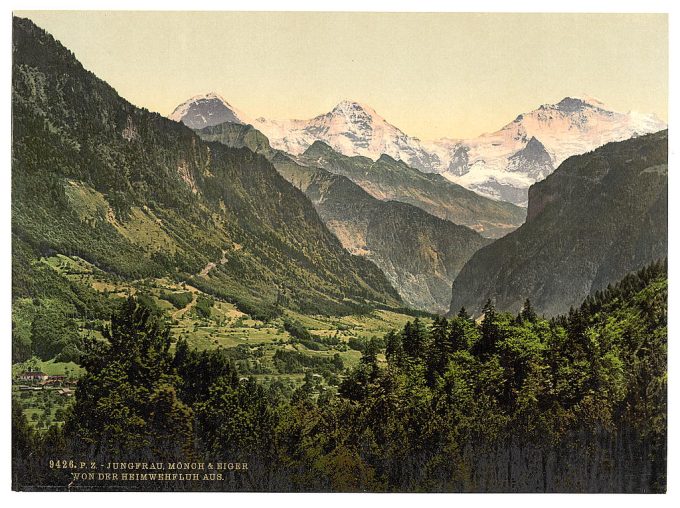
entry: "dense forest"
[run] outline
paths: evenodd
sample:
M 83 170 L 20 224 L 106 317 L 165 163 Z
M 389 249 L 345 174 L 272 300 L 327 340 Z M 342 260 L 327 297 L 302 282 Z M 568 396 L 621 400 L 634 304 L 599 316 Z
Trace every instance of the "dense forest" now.
M 223 350 L 196 351 L 181 341 L 171 354 L 168 327 L 138 298 L 130 297 L 105 326 L 104 339 L 87 340 L 81 362 L 87 371 L 78 382 L 75 401 L 63 427 L 54 426 L 44 433 L 34 432 L 16 404 L 12 412 L 14 489 L 81 489 L 319 491 L 602 492 L 664 492 L 666 484 L 666 422 L 667 264 L 658 262 L 587 298 L 579 308 L 549 320 L 539 317 L 528 300 L 519 315 L 497 312 L 490 301 L 484 306 L 484 318 L 474 321 L 463 308 L 453 319 L 437 318 L 427 328 L 418 317 L 384 338 L 366 343 L 358 366 L 344 372 L 337 394 L 319 388 L 312 375 L 291 395 L 274 385 L 266 387 L 241 374 Z M 93 460 L 102 465 L 111 461 L 235 461 L 249 464 L 246 471 L 231 471 L 219 482 L 127 482 L 123 484 L 73 480 L 68 470 L 49 468 L 50 459 Z M 343 362 L 329 362 L 328 368 L 338 370 Z

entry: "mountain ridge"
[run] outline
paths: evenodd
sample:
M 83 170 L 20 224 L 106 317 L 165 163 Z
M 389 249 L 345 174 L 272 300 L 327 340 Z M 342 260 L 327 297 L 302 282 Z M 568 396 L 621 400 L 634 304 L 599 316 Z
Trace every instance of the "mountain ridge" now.
M 346 156 L 338 152 L 323 141 L 317 140 L 303 153 L 295 158 L 300 164 L 320 167 L 330 172 L 348 177 L 373 196 L 381 200 L 394 200 L 414 205 L 437 217 L 471 228 L 488 238 L 497 238 L 513 230 L 523 222 L 525 214 L 523 209 L 509 203 L 489 199 L 449 181 L 441 175 L 425 173 L 411 167 L 404 162 L 383 153 L 376 161 L 364 156 Z
M 530 188 L 527 222 L 515 231 L 476 252 L 461 270 L 453 284 L 450 313 L 455 313 L 462 306 L 478 313 L 486 300 L 491 299 L 500 310 L 519 311 L 527 297 L 538 311 L 551 315 L 563 313 L 589 295 L 632 272 L 667 256 L 668 246 L 668 164 L 668 130 L 627 140 L 609 143 L 591 152 L 571 157 L 564 161 L 556 171 Z
M 441 150 L 450 154 L 449 159 L 453 161 L 456 153 L 462 149 L 466 151 L 466 163 L 452 166 L 442 172 L 447 178 L 484 195 L 508 200 L 517 204 L 526 205 L 528 187 L 548 175 L 568 157 L 588 152 L 604 144 L 658 131 L 667 128 L 666 124 L 653 115 L 645 115 L 633 112 L 623 113 L 609 109 L 600 101 L 590 98 L 566 97 L 555 104 L 544 104 L 529 112 L 521 114 L 497 131 L 466 140 L 439 140 L 434 143 L 435 150 L 441 154 Z M 549 156 L 549 161 L 542 153 L 539 159 L 528 161 L 528 170 L 517 172 L 512 163 L 512 158 L 525 149 L 532 138 L 540 142 Z M 512 189 L 513 196 L 509 196 L 504 186 Z M 445 160 L 447 155 L 439 155 Z
M 297 156 L 301 155 L 316 140 L 324 141 L 335 150 L 347 156 L 365 156 L 375 161 L 384 153 L 425 173 L 440 173 L 450 180 L 487 197 L 526 206 L 528 186 L 548 175 L 568 156 L 587 152 L 603 144 L 661 130 L 668 126 L 654 115 L 633 112 L 623 113 L 608 109 L 604 103 L 591 97 L 566 97 L 554 104 L 544 104 L 529 112 L 517 115 L 515 119 L 496 131 L 467 139 L 443 138 L 425 141 L 409 135 L 380 116 L 371 106 L 352 100 L 342 100 L 327 112 L 308 120 L 272 120 L 261 117 L 255 120 L 241 119 L 239 123 L 250 123 L 268 137 L 272 146 Z M 541 143 L 545 153 L 537 154 L 537 159 L 527 158 L 529 151 L 524 154 L 524 164 L 518 164 L 519 153 L 526 149 L 532 138 Z

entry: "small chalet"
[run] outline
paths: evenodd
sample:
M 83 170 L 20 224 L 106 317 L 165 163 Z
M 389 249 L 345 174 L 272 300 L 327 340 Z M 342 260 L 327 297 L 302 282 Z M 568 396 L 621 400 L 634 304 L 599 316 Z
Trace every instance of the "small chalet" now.
M 23 381 L 35 382 L 39 382 L 46 381 L 49 377 L 48 375 L 42 372 L 38 371 L 27 371 L 20 374 L 19 379 Z

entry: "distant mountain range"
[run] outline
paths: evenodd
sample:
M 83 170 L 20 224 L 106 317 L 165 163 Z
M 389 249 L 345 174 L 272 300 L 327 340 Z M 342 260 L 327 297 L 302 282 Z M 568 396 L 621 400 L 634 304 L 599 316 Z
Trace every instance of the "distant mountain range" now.
M 578 306 L 585 297 L 605 288 L 629 273 L 668 256 L 668 130 L 656 133 L 606 145 L 592 152 L 567 159 L 548 178 L 530 187 L 527 222 L 518 229 L 475 253 L 462 269 L 453 284 L 451 312 L 455 314 L 462 306 L 478 314 L 486 299 L 493 299 L 498 309 L 518 312 L 527 297 L 539 312 L 553 315 L 566 312 L 572 306 Z
M 544 178 L 569 156 L 584 153 L 611 141 L 618 141 L 664 129 L 667 125 L 652 114 L 614 112 L 596 99 L 567 97 L 556 104 L 543 105 L 531 112 L 522 114 L 498 131 L 471 139 L 442 139 L 431 141 L 422 141 L 405 133 L 385 120 L 371 106 L 348 100 L 341 101 L 331 111 L 308 120 L 273 120 L 260 117 L 254 119 L 232 106 L 219 95 L 213 93 L 194 97 L 177 107 L 170 117 L 195 129 L 215 125 L 226 121 L 252 125 L 268 137 L 273 147 L 295 155 L 303 154 L 315 141 L 322 141 L 346 156 L 362 156 L 377 161 L 383 154 L 424 172 L 441 174 L 448 179 L 485 196 L 526 206 L 528 186 Z
M 653 115 L 614 112 L 597 100 L 590 98 L 572 98 L 568 97 L 553 105 L 543 105 L 531 112 L 519 115 L 516 119 L 496 132 L 468 140 L 440 140 L 435 143 L 437 154 L 443 149 L 442 160 L 449 162 L 443 173 L 447 178 L 482 194 L 522 205 L 526 204 L 528 187 L 552 173 L 555 168 L 570 156 L 588 152 L 608 142 L 625 140 L 639 135 L 655 132 L 666 128 L 666 124 Z
M 488 238 L 497 238 L 515 229 L 525 220 L 525 210 L 512 204 L 487 198 L 456 184 L 437 174 L 424 173 L 384 154 L 375 161 L 365 156 L 347 156 L 338 152 L 322 141 L 316 141 L 296 159 L 304 165 L 324 168 L 332 173 L 348 177 L 376 198 L 383 200 L 394 200 L 414 205 L 436 216 L 471 228 Z
M 565 302 L 577 304 L 594 288 L 598 289 L 599 279 L 586 276 L 579 289 L 556 288 L 545 297 L 530 285 L 499 286 L 497 295 L 494 289 L 479 291 L 482 286 L 511 277 L 514 271 L 521 268 L 531 274 L 544 268 L 541 288 L 549 292 L 553 259 L 560 259 L 561 252 L 551 252 L 543 261 L 513 256 L 513 247 L 506 247 L 509 241 L 520 254 L 532 240 L 512 241 L 534 226 L 526 224 L 517 232 L 474 253 L 486 243 L 460 229 L 460 225 L 469 227 L 489 238 L 499 238 L 517 228 L 525 220 L 521 208 L 485 197 L 454 183 L 451 179 L 472 182 L 475 175 L 488 175 L 485 185 L 495 185 L 502 198 L 513 201 L 526 200 L 527 187 L 534 181 L 564 182 L 557 174 L 551 177 L 554 161 L 567 157 L 569 151 L 586 151 L 590 145 L 597 145 L 596 135 L 604 139 L 629 135 L 634 116 L 608 112 L 594 100 L 566 99 L 554 106 L 545 106 L 520 117 L 497 133 L 480 137 L 476 145 L 440 141 L 439 150 L 445 144 L 458 153 L 452 160 L 447 176 L 423 172 L 384 153 L 374 159 L 361 155 L 345 155 L 325 141 L 315 140 L 300 153 L 306 142 L 287 143 L 280 149 L 252 124 L 271 125 L 261 118 L 253 122 L 218 96 L 212 95 L 186 102 L 173 117 L 196 127 L 226 118 L 224 123 L 195 130 L 203 138 L 238 147 L 245 146 L 268 157 L 284 177 L 307 194 L 327 226 L 350 252 L 368 257 L 380 267 L 405 302 L 417 308 L 441 312 L 449 297 L 444 296 L 448 288 L 453 288 L 453 303 L 477 309 L 487 297 L 498 298 L 500 307 L 515 310 L 525 295 L 535 299 L 538 308 L 547 312 L 565 311 Z M 327 124 L 334 127 L 321 132 L 327 140 L 342 139 L 345 152 L 353 149 L 348 140 L 370 131 L 367 125 L 375 125 L 376 113 L 344 101 L 330 113 L 316 119 L 316 125 Z M 606 280 L 613 281 L 653 260 L 643 255 L 640 261 L 624 255 L 622 263 Z M 582 239 L 574 232 L 574 244 L 597 245 L 598 232 L 584 230 Z M 570 226 L 554 223 L 549 230 L 536 233 L 536 243 L 553 232 L 560 237 Z M 600 224 L 610 228 L 618 227 L 608 210 L 599 210 L 603 215 Z M 470 268 L 484 251 L 496 253 L 474 271 Z M 534 219 L 540 197 L 534 191 L 529 212 Z M 577 261 L 591 262 L 592 252 L 581 252 Z M 489 163 L 470 162 L 486 151 Z M 590 213 L 592 204 L 580 201 L 581 213 Z M 580 217 L 579 225 L 590 224 L 594 220 Z M 395 201 L 415 206 L 422 210 L 397 205 Z M 383 131 L 394 128 L 380 121 Z M 513 259 L 520 263 L 516 268 L 508 264 Z M 586 196 L 592 189 L 586 187 L 581 191 Z M 650 131 L 656 124 L 652 122 L 646 128 Z M 565 276 L 565 285 L 574 284 Z M 356 128 L 342 134 L 343 128 Z M 537 139 L 539 132 L 546 144 Z M 360 149 L 370 153 L 369 146 Z M 464 263 L 466 271 L 459 274 Z M 629 226 L 637 227 L 634 219 Z
M 348 156 L 323 141 L 314 140 L 300 153 L 301 144 L 294 147 L 272 143 L 267 134 L 254 127 L 268 147 L 287 154 L 302 165 L 322 168 L 332 173 L 346 176 L 373 196 L 381 200 L 394 200 L 414 205 L 437 217 L 471 228 L 488 238 L 497 238 L 515 229 L 524 221 L 526 211 L 519 207 L 482 196 L 437 174 L 424 173 L 386 154 L 380 155 L 376 160 L 362 155 Z M 182 122 L 196 130 L 221 125 L 221 121 L 244 125 L 263 125 L 264 120 L 252 121 L 214 93 L 204 96 L 194 97 L 176 109 L 171 118 Z M 222 129 L 221 136 L 234 136 L 237 130 Z M 255 138 L 256 133 L 243 133 Z

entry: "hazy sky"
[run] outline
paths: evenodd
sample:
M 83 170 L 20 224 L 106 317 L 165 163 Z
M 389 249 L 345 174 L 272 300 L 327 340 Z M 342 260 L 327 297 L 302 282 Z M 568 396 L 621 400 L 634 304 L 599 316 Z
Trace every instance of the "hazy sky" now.
M 35 21 L 73 51 L 83 65 L 113 86 L 120 94 L 134 104 L 166 115 L 190 96 L 215 91 L 252 117 L 307 118 L 328 111 L 343 98 L 371 104 L 379 114 L 407 133 L 425 139 L 444 137 L 470 137 L 500 128 L 518 114 L 567 96 L 592 95 L 617 110 L 652 112 L 667 121 L 668 63 L 667 15 L 615 14 L 308 13 L 71 11 L 16 12 Z

